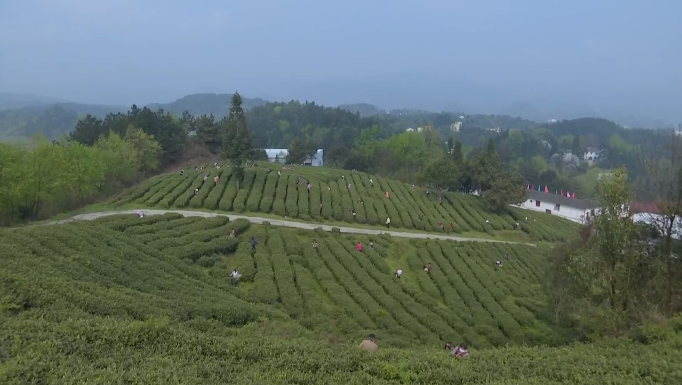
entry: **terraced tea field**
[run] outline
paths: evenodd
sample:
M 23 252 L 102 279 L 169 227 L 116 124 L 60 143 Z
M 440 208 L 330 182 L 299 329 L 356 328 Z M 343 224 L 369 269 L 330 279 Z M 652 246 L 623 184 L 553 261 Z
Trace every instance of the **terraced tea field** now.
M 545 248 L 513 244 L 463 243 L 444 241 L 393 239 L 389 236 L 361 236 L 253 225 L 244 219 L 230 222 L 224 217 L 205 219 L 167 214 L 142 218 L 134 216 L 110 216 L 87 222 L 11 230 L 0 233 L 0 253 L 6 256 L 6 273 L 23 275 L 33 285 L 14 288 L 30 298 L 32 303 L 51 306 L 65 302 L 78 309 L 73 311 L 100 314 L 125 314 L 136 319 L 140 311 L 182 319 L 191 314 L 219 320 L 227 325 L 241 325 L 264 315 L 285 319 L 289 317 L 310 330 L 356 339 L 372 332 L 381 335 L 383 343 L 398 346 L 422 345 L 437 346 L 447 340 L 465 340 L 478 348 L 520 343 L 558 343 L 561 339 L 544 321 L 547 317 L 540 304 L 543 294 L 539 284 Z M 243 277 L 237 289 L 230 286 L 229 272 L 237 267 Z M 254 253 L 249 241 L 255 236 L 259 244 Z M 429 275 L 423 270 L 426 263 L 432 263 L 433 270 Z M 354 249 L 357 241 L 365 245 L 362 253 Z M 394 276 L 398 268 L 404 270 L 401 280 Z M 233 228 L 239 234 L 235 239 L 227 236 Z M 504 260 L 504 267 L 494 268 L 497 259 Z M 313 238 L 320 244 L 317 248 L 312 247 Z M 502 258 L 507 253 L 512 257 L 507 261 Z
M 297 167 L 275 170 L 266 167 L 280 167 L 266 162 L 262 167 L 248 168 L 239 184 L 229 167 L 186 172 L 183 176 L 176 173 L 159 175 L 112 199 L 114 205 L 202 209 L 242 213 L 270 213 L 278 216 L 318 222 L 331 221 L 385 226 L 386 219 L 390 218 L 390 227 L 465 235 L 486 233 L 491 236 L 521 241 L 534 240 L 557 241 L 574 237 L 578 233 L 579 225 L 564 219 L 541 213 L 510 207 L 500 214 L 485 209 L 477 196 L 447 192 L 442 195 L 396 181 L 372 176 L 362 173 L 327 168 Z M 516 222 L 521 223 L 521 230 L 513 230 Z M 219 183 L 214 183 L 214 176 L 220 177 Z M 307 181 L 312 186 L 308 192 Z
M 228 221 L 226 217 L 202 218 L 170 214 L 146 217 L 116 216 L 59 225 L 0 230 L 0 384 L 132 383 L 273 384 L 461 384 L 673 384 L 682 381 L 680 365 L 682 317 L 668 327 L 650 330 L 647 344 L 626 340 L 555 347 L 534 347 L 525 345 L 562 343 L 562 330 L 552 330 L 542 303 L 543 293 L 539 285 L 544 249 L 519 245 L 396 239 L 386 236 L 367 237 L 251 224 L 245 220 Z M 456 360 L 441 348 L 446 340 L 470 342 L 471 359 Z M 370 356 L 356 347 L 369 332 L 378 334 L 379 352 Z M 236 267 L 244 274 L 236 288 L 227 274 Z M 493 263 L 506 252 L 512 257 L 496 270 Z M 429 275 L 422 268 L 430 261 L 434 267 Z M 254 252 L 249 242 L 252 236 L 259 240 Z M 365 244 L 362 253 L 355 249 L 356 241 Z M 399 280 L 393 273 L 401 268 L 404 274 Z M 234 228 L 238 237 L 226 236 Z

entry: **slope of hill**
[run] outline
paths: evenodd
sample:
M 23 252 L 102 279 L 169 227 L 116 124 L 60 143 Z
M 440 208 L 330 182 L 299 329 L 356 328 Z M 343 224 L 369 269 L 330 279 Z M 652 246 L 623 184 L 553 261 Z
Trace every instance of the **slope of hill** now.
M 48 101 L 38 102 L 25 96 L 24 99 L 7 99 L 17 103 L 17 108 L 12 108 L 10 102 L 6 103 L 7 108 L 0 108 L 0 140 L 8 140 L 29 137 L 38 133 L 42 133 L 49 139 L 56 139 L 63 135 L 68 134 L 75 126 L 79 119 L 88 114 L 102 119 L 109 113 L 127 112 L 128 108 L 124 106 L 114 105 L 101 105 L 65 102 L 54 102 L 50 99 L 39 99 Z M 225 116 L 229 110 L 231 94 L 195 94 L 186 96 L 173 102 L 165 104 L 154 103 L 146 106 L 154 110 L 162 108 L 179 116 L 186 110 L 194 115 L 211 114 L 219 118 Z M 258 98 L 254 99 L 244 98 L 244 107 L 248 108 L 265 105 L 266 101 Z M 0 94 L 0 104 L 2 101 L 2 94 Z M 19 103 L 26 99 L 24 104 Z
M 212 114 L 217 118 L 221 118 L 228 114 L 231 102 L 232 94 L 225 94 L 204 93 L 200 94 L 194 94 L 185 96 L 170 103 L 156 103 L 146 105 L 153 110 L 160 108 L 174 113 L 179 116 L 185 111 L 189 111 L 193 116 L 208 115 Z M 243 102 L 242 106 L 247 109 L 264 105 L 268 102 L 259 98 L 243 98 Z
M 232 168 L 226 167 L 195 171 L 189 168 L 184 175 L 173 173 L 156 176 L 111 200 L 115 205 L 144 204 L 150 207 L 183 207 L 239 212 L 264 213 L 319 222 L 327 220 L 370 225 L 383 225 L 390 217 L 390 227 L 471 235 L 481 234 L 513 240 L 535 240 L 558 241 L 576 236 L 580 226 L 567 220 L 544 214 L 510 207 L 499 214 L 485 209 L 478 197 L 459 193 L 443 193 L 439 203 L 438 192 L 430 193 L 397 181 L 339 169 L 296 166 L 274 170 L 279 165 L 271 163 L 263 163 L 256 167 L 247 169 L 243 179 L 239 181 L 232 177 Z M 521 230 L 513 230 L 516 222 L 521 224 Z M 218 175 L 221 181 L 216 185 L 213 180 Z M 306 186 L 307 180 L 311 182 L 310 194 Z
M 15 109 L 32 106 L 45 106 L 54 103 L 58 103 L 62 101 L 60 99 L 39 95 L 21 94 L 0 92 L 0 110 Z
M 562 334 L 544 321 L 553 318 L 541 306 L 543 295 L 538 282 L 543 250 L 524 246 L 511 247 L 512 258 L 495 271 L 493 255 L 501 252 L 496 245 L 429 241 L 405 241 L 382 237 L 369 238 L 250 225 L 245 221 L 227 222 L 224 218 L 204 219 L 167 215 L 144 218 L 113 216 L 90 222 L 0 230 L 0 321 L 1 383 L 163 383 L 192 382 L 201 377 L 201 383 L 425 383 L 431 384 L 470 383 L 525 384 L 680 383 L 682 375 L 674 363 L 680 352 L 680 335 L 673 329 L 652 334 L 648 345 L 625 341 L 557 348 L 517 346 L 496 349 L 491 346 L 562 342 Z M 457 361 L 441 349 L 444 340 L 469 341 L 473 357 L 465 362 Z M 353 347 L 369 332 L 379 335 L 380 353 L 369 357 Z M 232 286 L 228 274 L 236 266 L 243 274 L 238 286 Z M 375 243 L 375 249 L 354 250 L 356 241 Z M 248 240 L 253 236 L 260 241 L 254 253 Z M 425 262 L 433 262 L 431 275 L 422 270 Z M 401 280 L 392 275 L 397 267 L 404 270 Z M 234 228 L 238 237 L 225 236 Z M 311 244 L 314 237 L 320 243 L 316 249 Z
M 36 105 L 15 109 L 8 109 L 0 111 L 0 139 L 12 139 L 29 137 L 38 133 L 42 133 L 49 139 L 56 139 L 68 133 L 73 129 L 80 118 L 88 114 L 103 118 L 108 114 L 126 111 L 126 107 L 120 106 L 93 105 L 76 103 L 53 103 L 55 104 Z
M 385 114 L 386 112 L 385 110 L 381 109 L 374 105 L 366 103 L 355 103 L 353 104 L 345 104 L 339 105 L 339 108 L 344 109 L 350 111 L 354 113 L 358 113 L 362 116 L 370 116 L 380 114 Z

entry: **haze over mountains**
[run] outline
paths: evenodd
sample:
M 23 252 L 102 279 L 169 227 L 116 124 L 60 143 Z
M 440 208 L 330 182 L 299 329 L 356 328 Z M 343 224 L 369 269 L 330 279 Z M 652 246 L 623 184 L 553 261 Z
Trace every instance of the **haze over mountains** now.
M 125 106 L 167 102 L 196 93 L 230 93 L 238 89 L 243 95 L 268 100 L 311 100 L 324 105 L 368 103 L 383 109 L 410 108 L 518 115 L 538 121 L 599 115 L 629 126 L 655 126 L 682 122 L 682 78 L 679 67 L 682 57 L 682 28 L 678 15 L 682 14 L 682 1 L 561 2 L 520 1 L 470 2 L 426 0 L 420 2 L 364 1 L 325 2 L 256 0 L 237 4 L 212 1 L 199 4 L 178 2 L 82 1 L 57 2 L 44 0 L 30 0 L 23 2 L 4 2 L 0 8 L 0 92 L 53 96 L 57 99 L 88 104 Z
M 507 115 L 533 121 L 542 122 L 552 119 L 562 120 L 584 117 L 599 117 L 609 119 L 625 126 L 651 128 L 660 128 L 676 125 L 675 120 L 642 116 L 606 109 L 595 108 L 586 104 L 569 104 L 558 106 L 545 102 L 520 101 L 508 105 L 502 97 L 494 98 L 486 98 L 483 90 L 477 93 L 473 91 L 468 94 L 475 95 L 462 102 L 452 101 L 445 95 L 426 94 L 413 100 L 415 93 L 419 93 L 418 88 L 425 84 L 412 79 L 402 82 L 392 82 L 386 79 L 377 78 L 375 83 L 365 80 L 354 83 L 350 81 L 333 81 L 317 83 L 299 84 L 297 89 L 292 87 L 293 93 L 310 96 L 295 99 L 313 101 L 319 104 L 341 107 L 355 112 L 360 104 L 364 105 L 359 111 L 363 116 L 398 108 L 415 109 L 438 112 L 442 111 L 461 112 L 468 114 L 484 114 Z M 104 117 L 107 113 L 125 112 L 134 102 L 124 105 L 105 105 L 73 102 L 47 96 L 0 93 L 0 111 L 18 109 L 22 113 L 41 113 L 55 104 L 67 110 L 74 110 L 80 115 L 91 114 L 98 117 Z M 231 93 L 222 93 L 216 94 L 201 93 L 187 95 L 168 103 L 151 103 L 144 105 L 154 110 L 161 108 L 179 115 L 186 109 L 194 115 L 212 114 L 218 117 L 226 115 L 229 108 Z M 291 98 L 277 98 L 272 93 L 268 99 L 245 97 L 245 108 L 266 104 L 269 101 L 291 100 Z M 353 101 L 354 90 L 360 90 L 366 100 Z M 371 102 L 382 99 L 383 103 Z

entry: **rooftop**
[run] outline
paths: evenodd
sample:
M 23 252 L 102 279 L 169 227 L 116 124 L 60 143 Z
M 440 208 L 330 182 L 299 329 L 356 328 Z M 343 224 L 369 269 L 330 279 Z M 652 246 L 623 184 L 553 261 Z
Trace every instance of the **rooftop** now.
M 570 198 L 565 196 L 551 193 L 546 193 L 533 190 L 526 190 L 526 195 L 528 199 L 538 200 L 542 202 L 546 202 L 554 204 L 558 204 L 563 206 L 572 207 L 579 209 L 584 210 L 590 209 L 598 207 L 597 202 L 593 200 L 587 199 Z

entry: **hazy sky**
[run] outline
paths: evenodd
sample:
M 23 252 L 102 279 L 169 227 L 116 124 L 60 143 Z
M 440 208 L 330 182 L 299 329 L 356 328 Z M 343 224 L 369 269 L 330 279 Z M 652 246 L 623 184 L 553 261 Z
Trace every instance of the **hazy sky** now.
M 497 0 L 422 0 L 418 1 L 382 0 L 305 1 L 301 0 L 188 1 L 126 0 L 0 0 L 0 91 L 39 94 L 92 103 L 143 104 L 149 102 L 168 102 L 189 93 L 241 91 L 245 95 L 277 99 L 309 96 L 328 103 L 355 102 L 390 103 L 390 96 L 382 100 L 366 100 L 363 94 L 371 92 L 372 98 L 381 98 L 382 91 L 366 84 L 386 84 L 408 75 L 412 77 L 404 86 L 412 91 L 426 75 L 437 88 L 441 78 L 456 83 L 482 100 L 495 94 L 501 104 L 529 100 L 539 104 L 550 99 L 563 103 L 630 110 L 634 107 L 682 118 L 682 1 L 588 0 Z M 467 96 L 453 89 L 423 89 L 426 94 L 448 97 L 447 102 L 467 105 Z

